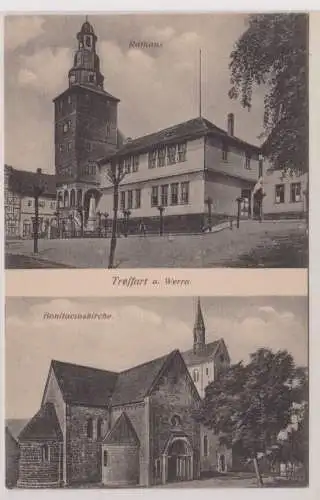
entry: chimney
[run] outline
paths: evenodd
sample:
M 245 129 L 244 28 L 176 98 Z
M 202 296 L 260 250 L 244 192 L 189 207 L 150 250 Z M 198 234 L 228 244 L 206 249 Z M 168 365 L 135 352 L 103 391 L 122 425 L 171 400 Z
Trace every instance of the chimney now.
M 233 113 L 229 113 L 227 117 L 227 125 L 228 135 L 233 136 L 234 136 L 234 115 Z

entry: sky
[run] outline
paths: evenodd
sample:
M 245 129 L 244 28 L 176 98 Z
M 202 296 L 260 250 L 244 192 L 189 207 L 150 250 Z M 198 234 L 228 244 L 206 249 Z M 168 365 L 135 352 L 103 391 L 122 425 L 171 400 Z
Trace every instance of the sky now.
M 38 410 L 50 364 L 53 359 L 109 370 L 120 371 L 169 353 L 176 348 L 182 351 L 192 348 L 196 299 L 191 297 L 147 298 L 12 298 L 6 299 L 5 357 L 6 365 L 6 418 L 29 418 Z M 206 328 L 206 342 L 223 338 L 229 351 L 231 362 L 248 361 L 250 354 L 262 346 L 273 350 L 286 349 L 293 355 L 297 364 L 308 366 L 308 341 L 307 322 L 308 306 L 306 297 L 202 297 L 201 302 Z M 103 320 L 60 320 L 44 319 L 44 313 L 77 313 L 104 313 L 111 318 Z
M 102 73 L 105 77 L 105 89 L 120 99 L 118 118 L 118 127 L 125 136 L 134 138 L 184 121 L 199 115 L 199 50 L 202 49 L 202 115 L 217 125 L 226 129 L 227 114 L 232 111 L 235 115 L 235 136 L 259 145 L 263 114 L 263 89 L 255 92 L 251 112 L 242 109 L 239 102 L 229 100 L 230 76 L 228 66 L 231 52 L 236 41 L 246 28 L 247 16 L 242 14 L 216 14 L 157 15 L 151 14 L 89 16 L 89 21 L 93 24 L 98 40 L 97 50 L 100 57 Z M 24 170 L 35 170 L 39 168 L 48 173 L 54 173 L 53 98 L 66 89 L 68 85 L 67 74 L 72 65 L 74 51 L 77 47 L 76 35 L 84 20 L 84 16 L 7 16 L 5 22 L 5 163 Z M 161 43 L 162 48 L 142 49 L 129 47 L 130 41 L 149 41 Z

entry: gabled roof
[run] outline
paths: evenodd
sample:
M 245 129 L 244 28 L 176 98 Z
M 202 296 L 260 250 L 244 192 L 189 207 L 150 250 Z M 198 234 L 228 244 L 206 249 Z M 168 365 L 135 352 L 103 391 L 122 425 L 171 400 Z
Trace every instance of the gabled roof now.
M 56 197 L 56 177 L 57 176 L 43 173 L 39 174 L 35 172 L 27 171 L 23 170 L 19 170 L 5 164 L 8 174 L 8 186 L 9 190 L 22 195 L 29 196 L 33 196 L 33 186 L 37 183 L 39 179 L 40 174 L 41 184 L 45 186 L 44 193 L 40 196 L 45 197 Z
M 213 135 L 229 142 L 236 144 L 244 149 L 249 149 L 257 152 L 261 151 L 258 147 L 248 143 L 234 136 L 230 136 L 226 131 L 218 127 L 203 117 L 198 117 L 169 127 L 147 135 L 132 139 L 125 144 L 118 151 L 112 155 L 108 155 L 97 162 L 100 164 L 104 164 L 113 156 L 123 156 L 130 154 L 147 151 L 162 144 L 174 143 L 208 135 Z
M 200 354 L 195 354 L 192 349 L 190 349 L 186 351 L 181 353 L 182 356 L 187 366 L 208 360 L 214 359 L 214 357 L 217 351 L 219 346 L 221 345 L 221 340 L 223 343 L 223 339 L 220 339 L 206 344 L 205 349 L 205 351 Z
M 51 365 L 61 391 L 65 402 L 81 405 L 92 406 L 107 406 L 110 398 L 114 389 L 118 374 L 110 371 L 53 360 Z
M 18 437 L 18 441 L 51 440 L 57 440 L 61 441 L 63 437 L 58 419 L 56 413 L 55 409 L 53 404 L 48 402 L 43 406 L 40 409 L 34 416 L 27 424 L 20 433 Z
M 112 429 L 108 432 L 103 441 L 104 444 L 119 444 L 121 445 L 126 444 L 139 446 L 140 442 L 135 430 L 129 418 L 124 411 L 117 420 L 114 425 Z
M 171 359 L 179 352 L 175 350 L 168 354 L 119 373 L 112 399 L 112 405 L 120 405 L 132 402 L 141 401 L 148 395 L 157 379 L 163 371 Z
M 7 428 L 14 439 L 17 440 L 18 437 L 21 431 L 26 425 L 28 423 L 29 419 L 6 419 L 5 423 L 6 427 Z
M 184 364 L 184 362 L 179 350 L 175 350 L 168 354 L 119 373 L 83 366 L 52 360 L 49 375 L 52 368 L 65 402 L 70 404 L 99 407 L 116 406 L 143 401 L 143 399 L 151 393 L 156 384 L 175 356 L 179 356 Z M 189 375 L 186 368 L 187 377 Z M 191 377 L 190 382 L 193 384 Z

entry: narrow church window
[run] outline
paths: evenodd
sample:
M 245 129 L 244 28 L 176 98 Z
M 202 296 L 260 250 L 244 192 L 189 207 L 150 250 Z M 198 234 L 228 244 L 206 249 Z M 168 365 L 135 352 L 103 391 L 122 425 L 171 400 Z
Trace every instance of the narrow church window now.
M 207 435 L 204 435 L 203 440 L 203 452 L 204 456 L 208 456 L 208 440 Z
M 102 433 L 103 421 L 101 418 L 98 418 L 97 423 L 97 439 L 100 439 L 102 437 Z
M 106 450 L 104 450 L 103 455 L 103 464 L 105 468 L 108 464 L 108 455 Z
M 45 443 L 42 447 L 41 452 L 41 457 L 43 462 L 50 462 L 50 450 L 48 445 L 46 444 Z
M 207 366 L 206 371 L 206 375 L 209 375 L 209 369 Z
M 194 382 L 198 382 L 199 380 L 199 371 L 198 369 L 194 369 L 193 372 L 193 378 Z
M 181 424 L 181 419 L 179 415 L 174 415 L 171 419 L 171 424 L 174 426 L 180 426 Z
M 93 436 L 93 422 L 92 418 L 89 418 L 87 422 L 87 436 L 88 438 L 92 438 Z

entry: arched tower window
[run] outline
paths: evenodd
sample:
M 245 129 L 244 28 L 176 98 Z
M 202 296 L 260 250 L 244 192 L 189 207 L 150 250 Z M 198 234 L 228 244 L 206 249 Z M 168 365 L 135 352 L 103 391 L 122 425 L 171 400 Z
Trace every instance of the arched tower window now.
M 75 192 L 72 188 L 70 195 L 70 207 L 74 207 L 75 205 Z
M 69 195 L 67 190 L 65 191 L 64 192 L 64 206 L 65 208 L 69 207 Z
M 193 378 L 194 382 L 198 382 L 199 380 L 199 371 L 198 369 L 194 369 L 193 372 Z
M 91 439 L 93 438 L 93 422 L 92 418 L 89 418 L 87 422 L 87 437 Z

